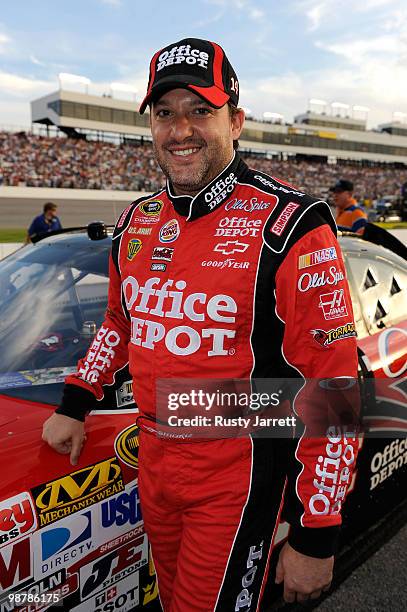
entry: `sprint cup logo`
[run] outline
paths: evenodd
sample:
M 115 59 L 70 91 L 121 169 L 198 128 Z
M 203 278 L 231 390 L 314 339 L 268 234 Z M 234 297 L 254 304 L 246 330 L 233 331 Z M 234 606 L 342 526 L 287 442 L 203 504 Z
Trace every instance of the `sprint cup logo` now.
M 163 202 L 159 200 L 154 200 L 152 201 L 144 202 L 140 204 L 139 209 L 143 214 L 149 217 L 155 216 L 159 215 L 163 207 Z
M 237 182 L 237 178 L 232 171 L 227 177 L 220 179 L 214 183 L 210 189 L 205 193 L 205 200 L 208 205 L 209 209 L 211 210 L 216 206 L 224 201 L 228 196 L 228 194 L 232 193 Z
M 140 239 L 131 239 L 128 244 L 127 253 L 127 260 L 132 261 L 135 256 L 139 253 L 142 247 L 142 243 Z
M 355 328 L 353 323 L 348 323 L 333 329 L 326 331 L 319 329 L 312 330 L 310 332 L 313 336 L 315 341 L 322 346 L 326 347 L 336 341 L 356 336 Z
M 119 434 L 116 439 L 114 445 L 117 456 L 128 466 L 138 468 L 139 428 L 135 425 L 131 425 Z
M 131 343 L 154 351 L 156 343 L 164 341 L 166 347 L 169 352 L 176 355 L 189 355 L 199 351 L 203 339 L 209 339 L 210 347 L 207 352 L 207 356 L 225 356 L 229 354 L 228 350 L 224 346 L 226 338 L 233 339 L 237 330 L 225 328 L 225 323 L 234 324 L 236 320 L 237 304 L 231 296 L 224 294 L 214 295 L 208 299 L 207 294 L 202 292 L 183 295 L 188 284 L 183 280 L 176 281 L 169 279 L 162 284 L 162 279 L 155 277 L 148 279 L 144 286 L 140 286 L 135 277 L 129 276 L 124 280 L 122 285 L 127 307 L 131 315 Z M 152 316 L 178 320 L 187 319 L 194 322 L 205 322 L 207 317 L 214 323 L 222 323 L 221 327 L 205 327 L 198 332 L 196 328 L 184 324 L 169 329 L 163 324 L 156 321 L 134 316 L 137 312 L 148 313 Z
M 121 470 L 116 457 L 112 457 L 96 464 L 88 466 L 50 482 L 36 487 L 32 490 L 40 527 L 50 524 L 62 518 L 92 505 L 124 490 L 124 484 L 122 478 Z
M 178 237 L 180 233 L 180 227 L 177 219 L 172 219 L 166 223 L 161 228 L 159 234 L 159 238 L 160 242 L 166 243 L 170 243 L 175 241 Z

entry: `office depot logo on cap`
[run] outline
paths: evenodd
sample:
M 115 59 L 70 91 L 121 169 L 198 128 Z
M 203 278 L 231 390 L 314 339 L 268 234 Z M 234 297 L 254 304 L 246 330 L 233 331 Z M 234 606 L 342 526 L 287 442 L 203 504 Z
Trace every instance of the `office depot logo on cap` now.
M 239 96 L 239 86 L 237 77 L 223 49 L 216 43 L 200 39 L 187 38 L 161 49 L 153 57 L 150 64 L 150 71 L 148 88 L 146 96 L 140 106 L 139 111 L 142 114 L 150 102 L 169 90 L 178 87 L 189 89 L 204 99 L 215 108 L 220 108 L 229 101 L 237 107 Z

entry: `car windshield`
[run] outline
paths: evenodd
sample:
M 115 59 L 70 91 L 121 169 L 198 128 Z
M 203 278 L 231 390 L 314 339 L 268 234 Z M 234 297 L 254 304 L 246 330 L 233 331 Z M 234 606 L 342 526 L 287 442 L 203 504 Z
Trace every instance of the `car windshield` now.
M 46 240 L 24 248 L 0 263 L 0 393 L 26 399 L 55 404 L 60 401 L 64 377 L 76 369 L 76 363 L 85 353 L 97 329 L 103 321 L 107 300 L 109 239 L 93 242 L 87 239 L 81 233 Z

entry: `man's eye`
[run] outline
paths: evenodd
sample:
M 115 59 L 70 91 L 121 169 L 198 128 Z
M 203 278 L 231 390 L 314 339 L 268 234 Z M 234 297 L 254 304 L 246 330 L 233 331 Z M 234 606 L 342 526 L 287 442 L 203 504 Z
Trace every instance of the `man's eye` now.
M 165 117 L 169 116 L 170 112 L 169 110 L 165 109 L 161 109 L 156 112 L 156 116 L 159 117 Z
M 201 115 L 206 115 L 210 114 L 210 109 L 209 109 L 205 107 L 198 107 L 195 109 L 195 113 Z

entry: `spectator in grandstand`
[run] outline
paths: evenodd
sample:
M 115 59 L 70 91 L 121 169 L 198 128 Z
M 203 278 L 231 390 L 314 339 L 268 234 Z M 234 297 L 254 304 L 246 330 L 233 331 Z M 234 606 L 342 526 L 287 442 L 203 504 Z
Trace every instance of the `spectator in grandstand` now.
M 56 214 L 57 209 L 57 205 L 51 201 L 44 204 L 43 210 L 43 214 L 36 216 L 33 220 L 27 232 L 26 243 L 31 242 L 33 238 L 41 234 L 42 234 L 61 229 L 63 229 L 59 219 Z
M 339 179 L 331 189 L 333 193 L 333 198 L 337 212 L 336 221 L 338 229 L 354 232 L 358 234 L 363 234 L 367 221 L 367 215 L 357 203 L 353 195 L 353 191 L 354 187 L 351 181 L 344 179 Z

